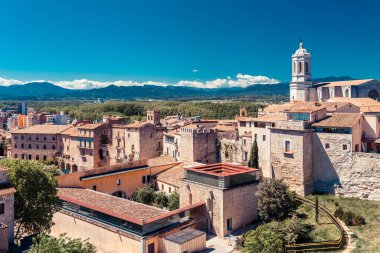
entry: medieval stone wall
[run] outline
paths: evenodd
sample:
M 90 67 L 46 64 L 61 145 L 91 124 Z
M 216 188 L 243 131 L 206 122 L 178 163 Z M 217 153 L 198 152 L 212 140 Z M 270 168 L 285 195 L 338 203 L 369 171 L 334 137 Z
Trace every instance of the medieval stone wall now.
M 338 194 L 343 196 L 365 198 L 376 200 L 380 200 L 380 154 L 353 152 L 350 149 L 344 150 L 343 145 L 351 146 L 351 135 L 343 134 L 319 133 L 313 133 L 313 168 L 314 190 L 316 192 Z M 325 149 L 328 142 L 329 148 Z
M 312 157 L 312 153 L 310 152 L 311 140 L 311 132 L 296 131 L 281 129 L 272 129 L 270 141 L 271 149 L 271 157 L 272 171 L 274 178 L 283 179 L 289 186 L 293 190 L 302 195 L 310 194 L 312 190 L 312 176 L 311 178 L 312 165 L 311 161 Z M 285 142 L 290 141 L 290 150 L 286 153 L 285 146 Z

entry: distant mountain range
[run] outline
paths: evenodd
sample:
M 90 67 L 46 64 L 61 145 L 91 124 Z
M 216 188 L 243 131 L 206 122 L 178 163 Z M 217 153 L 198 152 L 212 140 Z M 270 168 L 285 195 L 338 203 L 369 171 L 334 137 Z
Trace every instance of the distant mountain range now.
M 252 85 L 245 88 L 228 88 L 208 89 L 187 87 L 169 86 L 154 86 L 150 85 L 140 86 L 118 86 L 112 85 L 102 88 L 86 90 L 80 90 L 66 89 L 47 82 L 34 82 L 21 85 L 0 86 L 0 99 L 5 100 L 91 100 L 100 98 L 105 99 L 121 99 L 125 100 L 148 99 L 184 99 L 207 98 L 233 98 L 259 96 L 289 95 L 289 83 L 283 83 L 267 85 L 263 84 Z M 347 80 L 354 80 L 348 76 L 341 77 L 330 77 L 313 79 L 314 82 L 323 82 Z

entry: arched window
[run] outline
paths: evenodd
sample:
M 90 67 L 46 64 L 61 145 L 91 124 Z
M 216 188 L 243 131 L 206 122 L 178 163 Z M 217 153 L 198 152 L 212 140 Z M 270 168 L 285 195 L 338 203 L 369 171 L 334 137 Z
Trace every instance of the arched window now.
M 296 74 L 296 64 L 297 63 L 293 62 L 293 69 L 292 70 L 293 74 Z
M 305 73 L 308 74 L 309 72 L 309 67 L 308 62 L 305 62 Z
M 299 62 L 299 73 L 302 73 L 302 62 Z
M 345 92 L 345 97 L 350 97 L 349 93 L 349 89 L 346 89 Z

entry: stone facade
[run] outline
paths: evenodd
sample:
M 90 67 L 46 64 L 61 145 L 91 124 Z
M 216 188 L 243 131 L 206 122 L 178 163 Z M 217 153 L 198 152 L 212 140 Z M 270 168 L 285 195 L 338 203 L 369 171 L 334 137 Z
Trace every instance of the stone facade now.
M 147 122 L 141 123 L 135 123 L 125 126 L 125 157 L 127 161 L 131 161 L 135 160 L 146 159 L 156 157 L 162 155 L 163 145 L 163 137 L 164 129 Z
M 171 156 L 178 161 L 187 162 L 210 163 L 216 163 L 219 159 L 219 151 L 217 146 L 218 142 L 218 133 L 216 129 L 217 121 L 202 122 L 200 121 L 182 127 L 177 130 L 173 130 L 164 134 L 164 149 L 165 154 Z
M 257 218 L 257 200 L 255 193 L 257 190 L 257 184 L 251 184 L 237 187 L 230 189 L 220 189 L 220 188 L 193 182 L 186 180 L 182 180 L 180 183 L 180 208 L 197 202 L 205 202 L 207 207 L 204 214 L 201 216 L 207 217 L 208 223 L 208 232 L 215 234 L 219 237 L 223 237 L 228 234 L 227 225 L 227 219 L 232 219 L 232 230 L 242 227 L 249 224 Z
M 380 200 L 380 154 L 355 152 L 350 149 L 344 150 L 343 145 L 351 146 L 352 141 L 351 136 L 344 134 L 337 134 L 313 133 L 313 150 L 318 150 L 313 155 L 313 168 L 314 190 L 316 192 L 337 194 L 350 197 L 366 198 L 376 200 Z M 324 148 L 326 143 L 329 143 L 329 149 Z
M 283 179 L 289 186 L 293 190 L 302 195 L 306 195 L 312 193 L 313 186 L 312 183 L 312 150 L 311 131 L 303 131 L 280 129 L 271 129 L 270 146 L 271 151 L 272 177 L 279 179 Z M 290 149 L 286 151 L 286 141 L 290 145 Z M 265 176 L 271 173 L 269 172 L 264 172 Z
M 62 144 L 60 148 L 62 159 L 59 164 L 60 168 L 68 172 L 73 172 L 85 170 L 96 167 L 100 167 L 109 164 L 107 149 L 107 145 L 111 142 L 112 134 L 111 125 L 101 123 L 99 124 L 86 124 L 74 127 L 71 128 L 61 133 L 60 137 L 62 141 Z
M 13 132 L 12 133 L 11 141 L 12 145 L 11 147 L 10 158 L 15 158 L 29 160 L 37 160 L 44 161 L 50 158 L 54 158 L 59 151 L 61 144 L 61 138 L 58 134 L 70 126 L 55 126 L 41 125 L 37 125 L 30 128 L 23 129 Z M 52 131 L 46 131 L 49 127 Z

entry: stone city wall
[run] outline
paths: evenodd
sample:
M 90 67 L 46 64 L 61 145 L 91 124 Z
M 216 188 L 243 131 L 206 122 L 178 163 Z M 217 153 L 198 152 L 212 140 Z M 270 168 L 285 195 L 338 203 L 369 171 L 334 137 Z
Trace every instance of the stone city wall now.
M 380 200 L 380 154 L 370 153 L 352 152 L 350 149 L 344 150 L 343 145 L 351 146 L 351 135 L 344 134 L 318 133 L 313 133 L 313 168 L 314 190 L 316 192 L 337 194 L 349 197 L 356 197 L 376 200 Z M 329 143 L 329 149 L 325 147 L 326 143 Z

